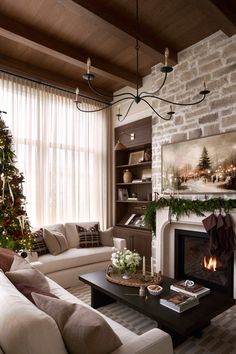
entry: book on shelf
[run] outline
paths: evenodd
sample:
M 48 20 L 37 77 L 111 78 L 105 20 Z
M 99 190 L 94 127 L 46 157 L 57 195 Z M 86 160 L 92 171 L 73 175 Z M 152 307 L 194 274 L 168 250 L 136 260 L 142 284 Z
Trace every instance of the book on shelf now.
M 179 292 L 192 296 L 199 298 L 200 298 L 210 293 L 210 289 L 199 284 L 192 282 L 193 284 L 190 286 L 188 286 L 186 280 L 182 280 L 182 281 L 177 282 L 170 286 L 170 289 L 175 291 Z
M 142 179 L 134 179 L 133 178 L 132 183 L 142 183 L 143 182 Z
M 162 298 L 160 300 L 160 304 L 169 308 L 179 313 L 181 313 L 199 304 L 199 299 L 196 297 L 181 293 L 175 292 L 174 292 L 167 296 L 168 297 Z
M 128 197 L 128 201 L 137 201 L 139 199 L 136 197 Z
M 125 223 L 125 225 L 129 225 L 129 224 L 133 218 L 134 218 L 136 214 L 131 214 L 131 215 L 127 220 Z

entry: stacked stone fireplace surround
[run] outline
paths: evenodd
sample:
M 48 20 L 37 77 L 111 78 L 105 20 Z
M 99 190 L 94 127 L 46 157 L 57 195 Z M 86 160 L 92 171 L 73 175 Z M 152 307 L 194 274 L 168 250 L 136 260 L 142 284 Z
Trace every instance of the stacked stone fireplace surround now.
M 174 71 L 169 75 L 167 82 L 161 93 L 161 97 L 173 100 L 187 102 L 198 97 L 198 93 L 203 87 L 203 81 L 211 92 L 207 99 L 199 105 L 187 107 L 174 106 L 175 116 L 173 120 L 166 122 L 157 117 L 153 117 L 152 135 L 153 161 L 152 169 L 153 191 L 161 194 L 161 173 L 162 163 L 161 146 L 168 143 L 172 143 L 224 133 L 230 131 L 236 130 L 236 35 L 229 37 L 221 31 L 178 53 L 178 64 L 174 67 Z M 156 235 L 153 239 L 152 246 L 152 255 L 154 259 L 154 266 L 157 271 L 161 270 L 167 275 L 174 277 L 174 228 L 203 232 L 202 219 L 194 215 L 185 217 L 178 221 L 174 220 L 169 224 L 167 209 L 158 210 L 156 218 L 157 226 Z M 158 65 L 152 68 L 152 83 L 153 89 L 161 83 L 160 66 Z M 164 115 L 168 110 L 166 104 L 159 103 L 155 107 L 160 114 Z M 234 258 L 234 276 L 233 295 L 236 300 L 236 261 Z M 202 198 L 206 196 L 197 195 L 181 195 L 182 198 Z M 236 226 L 236 210 L 232 214 Z M 236 195 L 221 196 L 227 198 L 236 198 Z

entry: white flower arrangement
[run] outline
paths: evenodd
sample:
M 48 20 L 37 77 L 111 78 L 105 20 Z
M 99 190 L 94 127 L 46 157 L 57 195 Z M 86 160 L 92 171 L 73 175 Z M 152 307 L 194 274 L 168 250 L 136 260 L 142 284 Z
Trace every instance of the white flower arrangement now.
M 112 253 L 111 259 L 112 263 L 116 269 L 122 272 L 127 271 L 131 273 L 134 273 L 139 265 L 141 259 L 140 255 L 136 252 L 133 252 L 125 248 L 124 250 L 120 251 L 121 250 L 116 250 L 116 251 Z

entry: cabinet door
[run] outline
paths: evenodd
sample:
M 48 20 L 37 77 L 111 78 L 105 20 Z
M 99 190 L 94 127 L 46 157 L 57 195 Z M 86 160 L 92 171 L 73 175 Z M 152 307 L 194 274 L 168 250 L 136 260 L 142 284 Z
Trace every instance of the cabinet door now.
M 125 239 L 126 241 L 126 245 L 127 249 L 132 250 L 133 248 L 133 242 L 131 232 L 129 229 L 121 227 L 115 227 L 115 236 L 121 238 Z
M 147 267 L 148 269 L 150 268 L 151 254 L 151 240 L 152 242 L 151 232 L 150 234 L 145 232 L 141 232 L 137 233 L 133 233 L 133 249 L 135 249 L 141 256 L 145 256 L 146 260 Z

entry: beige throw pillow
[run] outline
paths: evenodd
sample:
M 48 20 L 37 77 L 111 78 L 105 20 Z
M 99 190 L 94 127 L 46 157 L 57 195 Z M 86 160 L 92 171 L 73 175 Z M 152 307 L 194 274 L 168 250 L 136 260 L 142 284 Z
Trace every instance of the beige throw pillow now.
M 52 255 L 56 255 L 68 250 L 68 243 L 65 237 L 62 233 L 55 231 L 52 232 L 46 229 L 44 229 L 43 237 L 49 251 Z
M 113 235 L 114 227 L 112 227 L 108 228 L 108 229 L 104 231 L 100 231 L 100 236 L 101 242 L 103 246 L 112 246 L 110 247 L 114 246 L 113 237 Z
M 10 271 L 5 273 L 8 278 L 14 285 L 17 284 L 22 283 L 35 287 L 43 289 L 46 291 L 49 291 L 49 285 L 46 278 L 45 277 L 41 272 L 31 266 L 27 261 L 20 257 L 15 256 Z
M 105 319 L 94 311 L 80 304 L 73 304 L 63 300 L 51 298 L 40 294 L 32 293 L 32 296 L 37 307 L 45 312 L 55 320 L 61 332 L 65 344 L 70 354 L 107 354 L 112 352 L 122 344 L 118 336 L 114 332 Z

